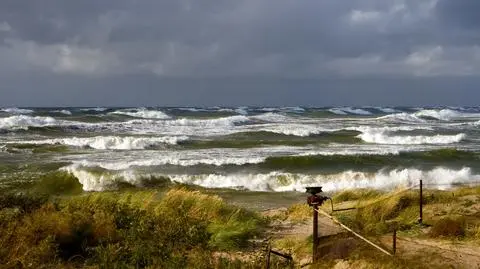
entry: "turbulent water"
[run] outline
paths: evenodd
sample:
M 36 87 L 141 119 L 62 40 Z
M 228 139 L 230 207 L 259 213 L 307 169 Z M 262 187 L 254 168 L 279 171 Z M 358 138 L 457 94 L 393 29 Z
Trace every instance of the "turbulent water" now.
M 210 188 L 231 188 L 258 191 L 303 191 L 305 186 L 320 185 L 327 191 L 361 187 L 390 188 L 401 185 L 413 185 L 421 178 L 428 183 L 447 185 L 480 180 L 480 108 L 474 107 L 409 108 L 403 107 L 344 107 L 312 108 L 292 107 L 272 108 L 250 107 L 228 108 L 177 108 L 4 108 L 0 110 L 0 188 L 19 181 L 32 180 L 37 175 L 54 171 L 65 171 L 75 176 L 87 191 L 100 191 L 114 188 L 123 182 L 141 186 L 147 178 L 163 178 L 175 182 L 198 185 Z

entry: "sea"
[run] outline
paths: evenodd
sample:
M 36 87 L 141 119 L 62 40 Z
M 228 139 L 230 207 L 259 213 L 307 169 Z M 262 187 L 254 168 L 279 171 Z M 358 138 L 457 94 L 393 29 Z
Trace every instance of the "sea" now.
M 147 189 L 152 181 L 158 180 L 204 187 L 260 192 L 304 192 L 306 186 L 322 186 L 324 191 L 331 192 L 359 188 L 393 189 L 402 186 L 413 186 L 421 179 L 427 184 L 441 188 L 480 181 L 480 107 L 147 107 L 131 108 L 97 107 L 85 108 L 66 107 L 62 108 L 0 108 L 0 190 L 21 183 L 30 183 L 43 175 L 56 172 L 69 173 L 77 179 L 85 191 L 110 191 L 125 185 Z

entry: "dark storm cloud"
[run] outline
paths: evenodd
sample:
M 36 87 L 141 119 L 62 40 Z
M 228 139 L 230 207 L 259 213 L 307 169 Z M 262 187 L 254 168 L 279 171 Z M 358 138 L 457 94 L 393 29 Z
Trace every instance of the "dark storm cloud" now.
M 285 0 L 161 0 L 71 0 L 5 0 L 0 2 L 0 74 L 6 81 L 0 90 L 7 93 L 26 77 L 42 77 L 40 85 L 46 81 L 55 80 L 51 88 L 61 88 L 63 82 L 67 85 L 72 82 L 71 76 L 94 81 L 103 86 L 108 79 L 110 88 L 119 77 L 127 77 L 134 82 L 136 77 L 199 79 L 245 78 L 248 82 L 265 77 L 272 80 L 334 78 L 339 80 L 365 78 L 381 81 L 386 78 L 406 79 L 425 78 L 434 80 L 441 76 L 455 77 L 476 76 L 480 75 L 480 34 L 476 30 L 480 24 L 480 17 L 476 14 L 480 7 L 477 0 L 355 0 L 351 1 Z M 125 84 L 124 80 L 115 87 L 121 90 Z M 71 95 L 61 92 L 65 99 Z

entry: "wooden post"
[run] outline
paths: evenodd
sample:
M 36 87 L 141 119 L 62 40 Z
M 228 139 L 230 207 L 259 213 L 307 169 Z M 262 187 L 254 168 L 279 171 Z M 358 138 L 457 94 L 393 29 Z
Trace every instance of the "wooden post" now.
M 396 245 L 397 237 L 397 229 L 396 224 L 393 229 L 393 255 L 395 255 L 396 254 L 397 244 Z
M 318 205 L 313 205 L 313 240 L 312 259 L 312 260 L 314 264 L 317 260 L 318 242 L 318 213 L 317 208 L 318 210 Z
M 266 263 L 266 269 L 270 269 L 270 263 L 271 251 L 271 247 L 270 243 L 268 243 L 267 248 Z
M 423 224 L 423 180 L 420 180 L 420 187 L 419 204 L 419 221 L 418 219 L 419 224 Z

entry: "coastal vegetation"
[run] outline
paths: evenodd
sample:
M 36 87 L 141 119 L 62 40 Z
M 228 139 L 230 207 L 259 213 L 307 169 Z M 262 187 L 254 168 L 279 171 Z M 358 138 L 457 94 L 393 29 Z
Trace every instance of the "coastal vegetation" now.
M 92 193 L 84 192 L 74 175 L 64 172 L 54 172 L 38 178 L 35 184 L 23 185 L 23 189 L 6 189 L 0 195 L 0 264 L 6 268 L 263 268 L 265 243 L 269 241 L 274 249 L 294 256 L 296 267 L 310 262 L 312 245 L 311 226 L 311 209 L 304 203 L 291 203 L 288 208 L 269 211 L 245 208 L 234 204 L 243 198 L 249 203 L 265 194 L 252 195 L 248 192 L 236 191 L 208 190 L 197 187 L 168 183 L 161 179 L 144 179 L 146 188 L 118 184 L 118 190 Z M 355 210 L 333 212 L 334 216 L 343 223 L 387 249 L 390 249 L 392 228 L 396 226 L 404 247 L 416 246 L 416 251 L 401 249 L 400 255 L 392 258 L 377 252 L 363 242 L 354 239 L 347 233 L 331 230 L 334 235 L 324 242 L 329 246 L 323 249 L 321 263 L 309 265 L 313 268 L 446 268 L 441 265 L 456 263 L 450 256 L 433 247 L 419 247 L 420 243 L 427 243 L 441 248 L 453 243 L 466 249 L 475 249 L 480 243 L 480 209 L 477 205 L 480 200 L 480 187 L 461 187 L 449 190 L 425 190 L 424 195 L 424 224 L 418 224 L 418 190 L 395 190 L 388 192 L 370 189 L 348 190 L 332 194 L 335 209 L 356 207 Z M 272 257 L 272 268 L 288 268 L 288 264 L 281 259 Z M 268 194 L 269 199 L 282 199 L 282 194 Z M 330 204 L 326 203 L 321 209 L 330 212 Z

